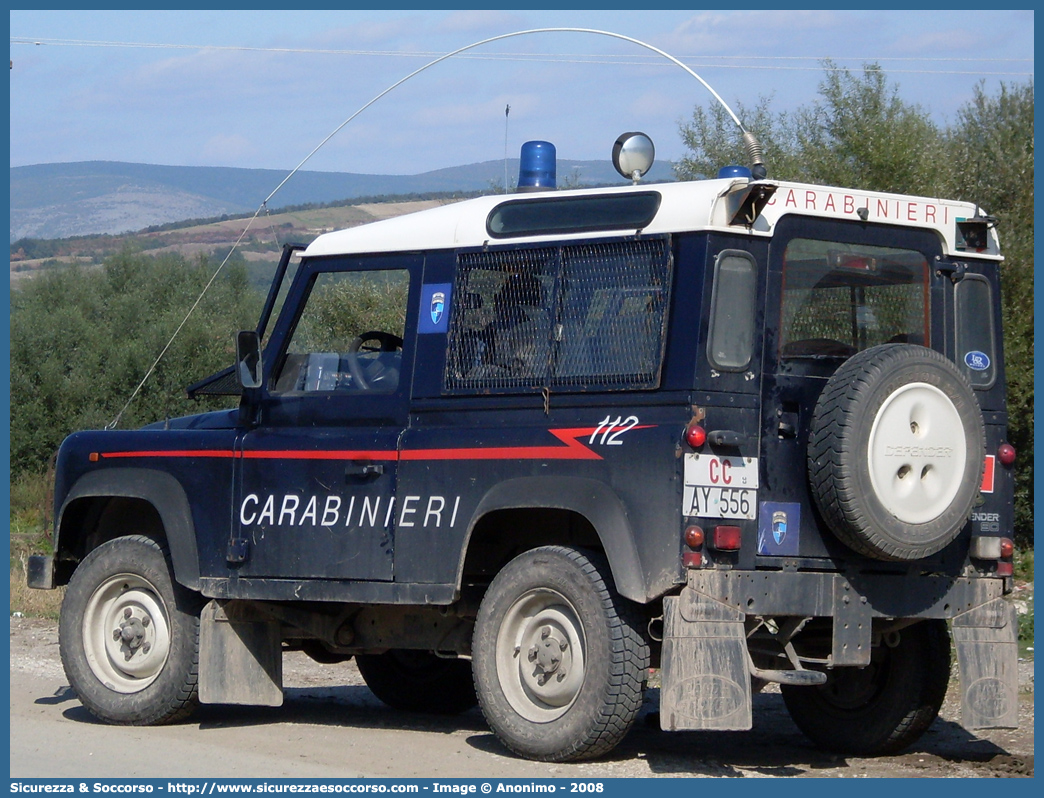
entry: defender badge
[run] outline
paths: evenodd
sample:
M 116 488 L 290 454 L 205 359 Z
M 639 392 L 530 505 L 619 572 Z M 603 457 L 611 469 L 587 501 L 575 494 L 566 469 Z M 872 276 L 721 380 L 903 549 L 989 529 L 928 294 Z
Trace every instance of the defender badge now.
M 775 511 L 772 516 L 772 534 L 776 544 L 780 546 L 786 537 L 787 531 L 787 514 L 783 511 Z
M 757 554 L 764 556 L 780 556 L 791 557 L 798 556 L 800 551 L 801 523 L 801 504 L 792 502 L 761 502 L 759 506 L 758 523 Z
M 434 324 L 438 325 L 443 316 L 445 308 L 445 292 L 438 291 L 433 294 L 431 299 L 430 312 L 431 319 Z

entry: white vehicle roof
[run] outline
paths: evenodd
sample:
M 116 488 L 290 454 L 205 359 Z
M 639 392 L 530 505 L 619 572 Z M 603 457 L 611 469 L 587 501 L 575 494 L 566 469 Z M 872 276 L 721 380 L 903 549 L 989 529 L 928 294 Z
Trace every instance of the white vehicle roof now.
M 633 233 L 634 229 L 604 230 L 494 238 L 487 229 L 487 218 L 497 206 L 510 201 L 620 194 L 628 192 L 658 192 L 661 196 L 660 206 L 651 222 L 641 230 L 646 234 L 673 233 L 701 230 L 747 230 L 743 224 L 728 225 L 726 195 L 743 190 L 752 183 L 743 177 L 700 181 L 485 196 L 318 236 L 301 255 L 305 257 L 411 251 L 440 250 L 505 244 L 586 239 Z M 969 253 L 957 248 L 957 221 L 981 215 L 982 210 L 966 202 L 784 182 L 764 181 L 777 188 L 750 230 L 751 235 L 770 236 L 780 218 L 789 214 L 859 221 L 863 212 L 868 223 L 932 229 L 939 234 L 944 254 L 960 257 L 972 256 L 1001 259 L 996 230 L 989 230 L 988 247 L 984 252 Z

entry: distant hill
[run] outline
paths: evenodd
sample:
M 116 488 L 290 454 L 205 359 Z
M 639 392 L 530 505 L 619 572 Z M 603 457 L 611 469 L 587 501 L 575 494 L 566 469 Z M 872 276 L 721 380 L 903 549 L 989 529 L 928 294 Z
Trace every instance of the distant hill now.
M 26 166 L 10 168 L 10 241 L 26 238 L 60 238 L 96 234 L 117 234 L 171 222 L 254 211 L 288 173 L 280 170 L 213 167 L 184 167 L 97 161 Z M 500 160 L 442 169 L 416 175 L 377 175 L 302 171 L 293 177 L 271 201 L 272 208 L 341 201 L 361 197 L 416 195 L 438 192 L 475 192 L 503 184 L 504 162 Z M 609 162 L 559 160 L 557 165 L 558 183 L 583 185 L 624 184 Z M 670 163 L 657 163 L 646 178 L 652 183 L 673 179 Z M 512 181 L 518 176 L 518 159 L 509 161 L 508 168 Z

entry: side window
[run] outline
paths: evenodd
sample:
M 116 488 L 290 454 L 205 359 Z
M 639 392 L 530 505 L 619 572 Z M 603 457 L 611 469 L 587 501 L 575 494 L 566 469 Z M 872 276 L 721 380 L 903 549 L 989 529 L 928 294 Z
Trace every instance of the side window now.
M 992 386 L 996 378 L 993 304 L 991 286 L 984 276 L 970 274 L 955 285 L 956 323 L 956 360 L 975 388 L 985 389 Z
M 929 345 L 929 267 L 925 256 L 918 251 L 876 246 L 857 246 L 840 242 L 795 238 L 788 243 L 784 254 L 780 358 L 823 357 L 848 357 L 856 352 L 879 344 L 901 342 Z
M 740 371 L 746 368 L 751 359 L 754 339 L 756 276 L 756 263 L 749 253 L 736 250 L 725 250 L 719 254 L 715 262 L 708 341 L 708 358 L 713 367 L 727 371 Z
M 453 306 L 449 334 L 449 350 L 445 381 L 448 388 L 479 388 L 538 387 L 546 384 L 550 353 L 554 287 L 558 266 L 557 249 L 524 249 L 462 254 L 458 257 L 456 289 L 457 301 Z
M 663 238 L 562 247 L 465 253 L 458 257 L 457 296 L 450 325 L 445 387 L 453 392 L 553 387 L 565 391 L 597 386 L 611 388 L 654 388 L 659 384 L 669 293 L 671 264 L 669 240 Z
M 405 270 L 320 273 L 316 276 L 287 348 L 279 373 L 275 377 L 274 392 L 285 393 L 327 392 L 331 391 L 392 393 L 398 388 L 410 274 Z

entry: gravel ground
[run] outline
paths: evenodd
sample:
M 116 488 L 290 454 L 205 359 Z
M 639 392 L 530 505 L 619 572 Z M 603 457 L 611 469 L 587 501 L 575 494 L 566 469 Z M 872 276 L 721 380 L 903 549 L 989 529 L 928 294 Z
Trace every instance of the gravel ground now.
M 58 656 L 56 623 L 46 620 L 11 617 L 11 774 L 23 767 L 25 776 L 34 773 L 34 749 L 51 761 L 91 763 L 95 759 L 77 758 L 84 744 L 105 746 L 104 735 L 133 735 L 134 749 L 146 763 L 150 745 L 178 774 L 209 773 L 206 756 L 213 756 L 212 768 L 229 759 L 228 750 L 271 751 L 242 775 L 311 774 L 304 763 L 312 763 L 322 775 L 366 774 L 376 776 L 632 778 L 667 777 L 763 777 L 776 778 L 933 777 L 937 778 L 1030 777 L 1034 775 L 1034 674 L 1032 658 L 1020 660 L 1020 728 L 970 733 L 960 727 L 956 672 L 938 720 L 917 744 L 901 755 L 871 759 L 830 755 L 814 749 L 790 721 L 777 688 L 755 695 L 754 728 L 748 732 L 661 732 L 657 723 L 658 691 L 650 688 L 642 714 L 630 734 L 608 758 L 594 762 L 551 766 L 519 760 L 506 751 L 488 730 L 478 709 L 450 718 L 401 713 L 383 706 L 366 688 L 354 664 L 319 665 L 298 651 L 284 655 L 285 704 L 280 709 L 204 706 L 188 722 L 175 727 L 135 729 L 99 726 L 80 706 L 69 689 Z M 196 752 L 180 759 L 169 754 L 182 746 Z M 118 736 L 111 745 L 122 751 L 127 738 Z M 332 742 L 337 753 L 324 768 Z M 52 747 L 68 748 L 55 759 Z

